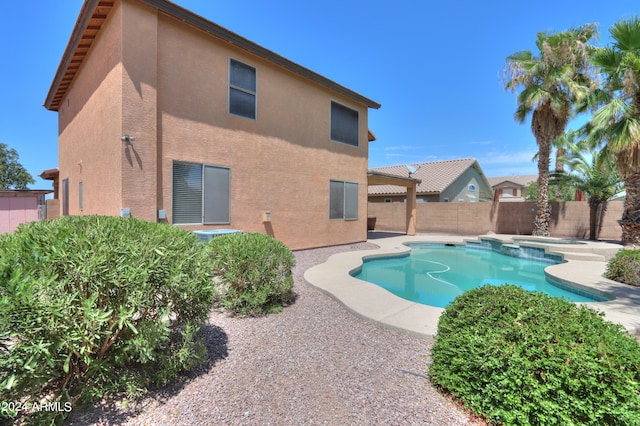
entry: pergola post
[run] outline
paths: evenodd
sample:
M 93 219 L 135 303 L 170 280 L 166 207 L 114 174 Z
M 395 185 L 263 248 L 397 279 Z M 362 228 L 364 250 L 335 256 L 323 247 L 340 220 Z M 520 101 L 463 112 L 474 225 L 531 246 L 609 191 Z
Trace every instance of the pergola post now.
M 410 236 L 416 235 L 416 220 L 417 216 L 416 197 L 417 184 L 414 182 L 413 184 L 407 186 L 406 207 L 406 234 Z
M 389 185 L 406 187 L 407 191 L 405 207 L 406 209 L 406 234 L 411 236 L 416 235 L 416 226 L 417 210 L 416 205 L 417 185 L 421 183 L 421 180 L 410 177 L 404 177 L 380 172 L 376 172 L 369 170 L 367 174 L 368 184 L 369 186 L 378 185 Z

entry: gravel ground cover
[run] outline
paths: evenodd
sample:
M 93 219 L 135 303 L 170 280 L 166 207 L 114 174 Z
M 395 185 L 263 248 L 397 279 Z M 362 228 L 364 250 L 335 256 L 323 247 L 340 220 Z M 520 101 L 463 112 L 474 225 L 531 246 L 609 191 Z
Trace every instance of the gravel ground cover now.
M 323 262 L 331 255 L 342 251 L 367 249 L 377 247 L 369 243 L 356 244 L 294 252 L 297 262 L 294 272 L 296 301 L 281 313 L 261 318 L 234 318 L 220 312 L 212 312 L 203 333 L 209 352 L 209 363 L 178 383 L 149 392 L 141 400 L 124 404 L 120 401 L 107 401 L 84 410 L 76 409 L 66 423 L 70 425 L 219 425 L 450 425 L 477 424 L 450 400 L 433 388 L 427 377 L 429 355 L 432 339 L 385 328 L 355 316 L 336 301 L 307 284 L 303 278 L 304 270 Z

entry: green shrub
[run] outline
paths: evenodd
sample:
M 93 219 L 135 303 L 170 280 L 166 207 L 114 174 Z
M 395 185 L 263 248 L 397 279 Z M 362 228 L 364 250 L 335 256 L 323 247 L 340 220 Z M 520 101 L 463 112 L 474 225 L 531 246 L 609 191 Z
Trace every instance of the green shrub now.
M 519 287 L 510 286 L 486 286 L 463 293 L 450 304 L 441 316 L 432 352 L 431 377 L 433 382 L 459 399 L 470 409 L 495 424 L 520 425 L 602 425 L 607 424 L 640 425 L 640 345 L 618 326 L 603 320 L 601 315 L 592 309 L 539 293 L 529 292 Z
M 82 216 L 61 218 L 53 221 L 36 222 L 20 226 L 14 233 L 0 236 L 0 400 L 36 402 L 43 400 L 62 403 L 90 401 L 109 392 L 139 393 L 148 383 L 163 383 L 204 360 L 206 353 L 204 345 L 194 339 L 200 323 L 206 319 L 213 304 L 213 285 L 207 253 L 194 234 L 172 226 L 119 217 Z M 39 412 L 43 416 L 54 416 L 57 412 Z
M 267 314 L 281 311 L 283 306 L 290 302 L 292 298 L 293 279 L 291 274 L 291 270 L 295 264 L 295 258 L 289 249 L 281 242 L 267 235 L 256 233 L 235 233 L 212 238 L 209 245 L 213 262 L 213 272 L 219 282 L 219 289 L 218 300 L 223 308 L 233 313 L 244 315 L 256 315 Z
M 618 251 L 616 255 L 609 261 L 605 275 L 606 278 L 635 286 L 640 286 L 640 250 L 633 250 L 627 249 Z

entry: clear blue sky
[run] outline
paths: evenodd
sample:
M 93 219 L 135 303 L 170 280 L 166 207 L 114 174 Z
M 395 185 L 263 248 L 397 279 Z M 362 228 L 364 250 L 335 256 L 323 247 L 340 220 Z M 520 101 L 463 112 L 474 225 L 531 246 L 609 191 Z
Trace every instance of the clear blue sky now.
M 234 0 L 174 0 L 178 4 L 263 46 L 382 104 L 382 109 L 370 111 L 369 127 L 379 139 L 370 144 L 369 167 L 475 157 L 488 176 L 537 173 L 536 164 L 530 161 L 537 149 L 528 124 L 520 125 L 513 120 L 517 96 L 504 91 L 501 78 L 505 57 L 519 50 L 534 49 L 538 31 L 559 31 L 590 22 L 599 23 L 601 45 L 608 43 L 608 28 L 619 19 L 639 14 L 636 0 L 539 0 L 532 2 L 497 0 L 476 1 L 466 0 L 433 1 L 329 0 L 318 2 L 246 0 L 240 3 Z M 57 166 L 57 113 L 48 111 L 42 106 L 81 7 L 83 0 L 5 1 L 0 18 L 0 35 L 3 58 L 0 111 L 0 140 L 18 151 L 21 162 L 38 182 L 32 188 L 49 189 L 51 184 L 36 177 L 43 170 Z

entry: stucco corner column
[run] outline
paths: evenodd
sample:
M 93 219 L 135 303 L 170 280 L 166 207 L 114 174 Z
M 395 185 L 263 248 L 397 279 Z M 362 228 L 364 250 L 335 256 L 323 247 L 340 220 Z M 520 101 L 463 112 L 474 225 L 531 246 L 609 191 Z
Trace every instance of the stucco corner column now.
M 416 223 L 417 211 L 416 204 L 417 183 L 412 184 L 407 186 L 406 207 L 406 234 L 411 236 L 416 235 Z

